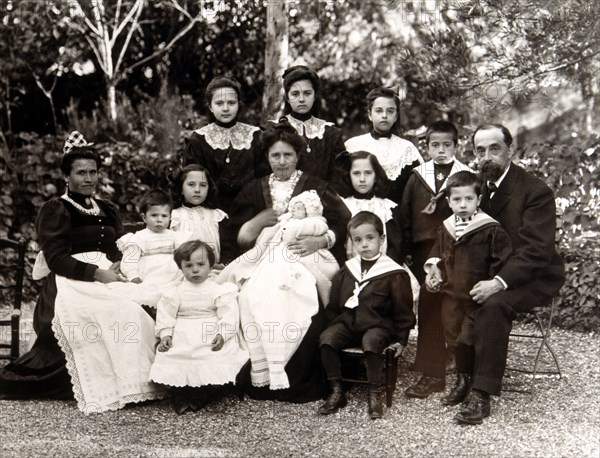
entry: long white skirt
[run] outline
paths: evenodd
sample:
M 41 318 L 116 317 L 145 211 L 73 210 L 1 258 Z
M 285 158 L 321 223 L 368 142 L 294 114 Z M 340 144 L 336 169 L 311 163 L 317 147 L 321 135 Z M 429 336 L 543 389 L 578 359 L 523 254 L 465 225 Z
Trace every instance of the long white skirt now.
M 242 286 L 239 297 L 242 331 L 248 346 L 251 360 L 251 381 L 254 386 L 269 386 L 272 390 L 290 388 L 290 383 L 284 368 L 300 345 L 310 325 L 313 317 L 318 311 L 318 298 L 315 277 L 302 262 L 292 259 L 284 244 L 273 246 L 268 256 L 263 257 L 250 277 Z
M 116 282 L 108 284 L 78 281 L 56 276 L 57 293 L 52 327 L 59 344 L 66 357 L 68 371 L 72 381 L 74 395 L 79 409 L 86 414 L 120 409 L 127 404 L 166 397 L 166 390 L 149 381 L 149 373 L 154 357 L 155 338 L 153 321 L 139 304 L 156 305 L 159 295 L 136 284 Z M 74 257 L 96 264 L 101 268 L 108 268 L 111 263 L 102 253 L 85 253 Z

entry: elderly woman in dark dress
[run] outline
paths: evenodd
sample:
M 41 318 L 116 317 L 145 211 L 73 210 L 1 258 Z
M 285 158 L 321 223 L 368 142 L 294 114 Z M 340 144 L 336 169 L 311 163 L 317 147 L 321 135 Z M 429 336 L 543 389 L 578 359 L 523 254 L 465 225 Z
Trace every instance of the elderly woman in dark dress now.
M 152 297 L 136 284 L 126 283 L 118 270 L 119 253 L 114 240 L 123 233 L 117 207 L 110 202 L 92 197 L 98 182 L 99 157 L 78 132 L 73 132 L 67 142 L 61 166 L 69 189 L 62 197 L 46 202 L 40 210 L 36 222 L 36 228 L 43 255 L 38 257 L 34 271 L 34 277 L 45 279 L 35 308 L 34 325 L 37 338 L 31 350 L 11 364 L 0 370 L 0 399 L 52 398 L 77 400 L 79 409 L 86 413 L 118 409 L 127 403 L 159 398 L 163 395 L 148 380 L 148 373 L 154 357 L 154 323 L 138 303 L 156 303 L 159 297 Z
M 241 287 L 240 296 L 241 326 L 250 351 L 251 365 L 250 377 L 252 384 L 249 390 L 250 396 L 298 402 L 312 401 L 322 397 L 321 375 L 317 340 L 324 327 L 323 304 L 319 301 L 315 277 L 297 258 L 304 257 L 319 262 L 315 252 L 324 248 L 330 249 L 339 263 L 343 262 L 346 226 L 351 214 L 329 183 L 297 169 L 299 152 L 304 150 L 304 141 L 287 121 L 268 126 L 261 139 L 272 173 L 265 177 L 254 180 L 244 187 L 233 203 L 227 233 L 231 243 L 237 244 L 240 253 L 253 247 L 262 230 L 276 224 L 279 216 L 287 210 L 290 199 L 304 191 L 315 190 L 323 204 L 323 215 L 330 230 L 325 235 L 304 237 L 289 244 L 281 251 L 276 250 L 261 257 L 252 271 L 239 274 L 239 264 L 247 264 L 248 258 L 245 263 L 234 261 L 221 274 L 218 281 L 235 280 Z

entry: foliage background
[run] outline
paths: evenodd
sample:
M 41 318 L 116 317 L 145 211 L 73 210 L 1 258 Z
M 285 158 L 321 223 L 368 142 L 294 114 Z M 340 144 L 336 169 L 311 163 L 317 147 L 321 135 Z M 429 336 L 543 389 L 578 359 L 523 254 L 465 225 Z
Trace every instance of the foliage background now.
M 516 134 L 520 164 L 544 179 L 555 192 L 560 213 L 559 247 L 567 264 L 567 282 L 560 295 L 558 322 L 565 327 L 600 330 L 600 288 L 594 278 L 599 262 L 600 193 L 597 182 L 600 147 L 598 123 L 600 27 L 593 0 L 541 1 L 367 1 L 349 0 L 304 2 L 288 0 L 289 64 L 305 63 L 318 70 L 323 80 L 323 118 L 336 122 L 348 137 L 368 130 L 364 99 L 367 92 L 377 84 L 394 87 L 402 101 L 400 134 L 415 142 L 426 156 L 423 140 L 424 126 L 437 119 L 448 119 L 461 128 L 460 158 L 471 161 L 470 133 L 480 121 L 502 122 Z M 75 6 L 92 18 L 88 3 L 75 0 L 37 2 L 1 0 L 0 13 L 0 234 L 30 240 L 30 261 L 37 251 L 33 221 L 39 205 L 65 190 L 58 164 L 66 132 L 76 128 L 97 144 L 104 161 L 101 194 L 120 204 L 125 220 L 136 220 L 135 205 L 145 190 L 155 186 L 168 187 L 188 132 L 206 123 L 205 85 L 216 75 L 234 76 L 242 83 L 244 97 L 240 118 L 256 125 L 260 119 L 263 93 L 272 89 L 264 86 L 266 1 L 146 1 L 128 43 L 122 35 L 114 41 L 115 56 L 124 48 L 122 68 L 131 68 L 109 79 L 90 43 L 98 43 Z M 116 120 L 109 116 L 107 88 L 114 83 L 116 90 Z M 170 48 L 170 40 L 192 20 L 195 24 Z M 102 2 L 108 19 L 115 19 L 115 2 Z M 28 280 L 26 296 L 33 299 L 38 285 Z M 124 12 L 142 0 L 123 0 Z

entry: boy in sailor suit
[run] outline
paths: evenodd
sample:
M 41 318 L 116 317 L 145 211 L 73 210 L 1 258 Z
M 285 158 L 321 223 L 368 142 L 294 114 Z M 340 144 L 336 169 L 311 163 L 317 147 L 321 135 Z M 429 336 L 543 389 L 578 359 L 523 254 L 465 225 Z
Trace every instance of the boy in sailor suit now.
M 415 318 L 412 308 L 413 299 L 409 275 L 402 267 L 380 251 L 385 238 L 382 220 L 371 212 L 361 211 L 348 222 L 348 232 L 359 255 L 349 259 L 333 278 L 330 301 L 325 311 L 330 325 L 320 336 L 321 356 L 331 390 L 326 402 L 318 408 L 319 414 L 332 414 L 347 403 L 342 389 L 339 351 L 348 347 L 360 345 L 364 351 L 369 385 L 369 414 L 372 419 L 381 418 L 383 414 L 381 395 L 383 360 L 382 351 L 391 344 L 398 356 L 406 345 L 410 329 L 414 328 Z
M 474 285 L 483 280 L 490 280 L 497 274 L 512 252 L 512 244 L 509 236 L 499 223 L 478 208 L 481 200 L 481 182 L 477 176 L 467 171 L 461 171 L 449 178 L 446 186 L 449 205 L 454 214 L 446 219 L 438 230 L 435 244 L 425 265 L 426 274 L 425 285 L 430 292 L 440 292 L 442 325 L 447 344 L 455 349 L 458 366 L 469 368 L 466 372 L 458 373 L 458 381 L 463 384 L 468 384 L 468 379 L 475 362 L 475 353 L 473 347 L 473 313 L 480 306 L 471 297 L 470 292 Z M 448 405 L 458 404 L 451 394 L 442 398 L 442 403 Z M 431 269 L 431 265 L 437 265 L 441 270 Z M 440 270 L 446 278 L 440 278 Z
M 402 229 L 402 245 L 400 262 L 405 261 L 421 285 L 425 279 L 424 265 L 434 244 L 437 231 L 444 219 L 452 215 L 446 197 L 446 187 L 448 178 L 460 170 L 471 170 L 455 158 L 455 151 L 458 141 L 458 132 L 454 124 L 444 121 L 437 121 L 429 126 L 426 133 L 426 139 L 430 160 L 414 169 L 404 191 L 400 214 Z M 450 347 L 445 352 L 439 350 L 439 345 L 445 347 L 443 331 L 440 321 L 440 301 L 423 287 L 418 297 L 418 340 L 414 369 L 424 374 L 417 383 L 410 386 L 405 392 L 408 397 L 424 398 L 436 391 L 444 391 L 446 369 L 451 370 L 455 365 L 455 357 Z M 434 351 L 429 351 L 430 346 L 422 343 L 424 339 L 433 340 L 439 344 Z

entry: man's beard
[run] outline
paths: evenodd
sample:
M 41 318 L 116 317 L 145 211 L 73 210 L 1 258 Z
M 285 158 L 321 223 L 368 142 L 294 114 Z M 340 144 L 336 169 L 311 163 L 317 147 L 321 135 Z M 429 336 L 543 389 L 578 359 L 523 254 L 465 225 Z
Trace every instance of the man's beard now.
M 494 182 L 498 180 L 502 175 L 504 173 L 504 169 L 498 164 L 491 160 L 485 160 L 478 164 L 478 168 L 481 179 L 487 182 Z

